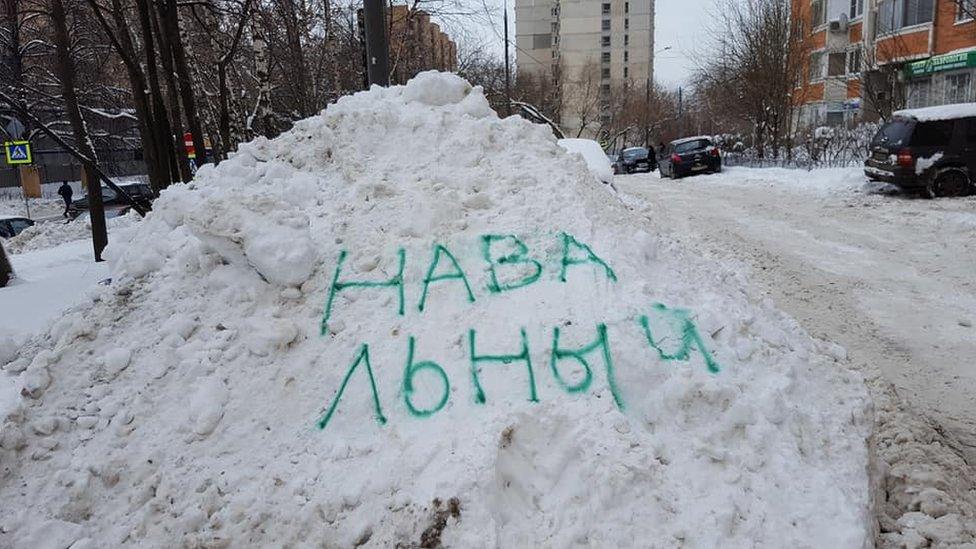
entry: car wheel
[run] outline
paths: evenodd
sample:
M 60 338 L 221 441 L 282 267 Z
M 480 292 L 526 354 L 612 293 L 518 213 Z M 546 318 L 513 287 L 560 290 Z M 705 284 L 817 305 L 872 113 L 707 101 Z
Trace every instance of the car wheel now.
M 931 197 L 937 196 L 942 197 L 952 197 L 963 196 L 967 194 L 971 191 L 971 187 L 968 175 L 963 169 L 957 168 L 946 168 L 938 172 L 933 178 L 932 182 L 926 188 L 927 194 Z

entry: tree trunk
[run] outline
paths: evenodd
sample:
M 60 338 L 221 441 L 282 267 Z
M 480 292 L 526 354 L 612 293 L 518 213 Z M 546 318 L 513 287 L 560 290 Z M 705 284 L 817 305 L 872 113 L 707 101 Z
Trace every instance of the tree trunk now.
M 179 84 L 181 100 L 188 128 L 192 135 L 193 142 L 196 153 L 195 164 L 201 167 L 206 161 L 206 152 L 203 132 L 197 111 L 193 88 L 193 83 L 188 66 L 183 38 L 180 32 L 179 15 L 176 0 L 164 0 L 165 8 L 165 14 L 162 18 L 165 33 L 168 37 L 173 56 L 174 67 Z
M 165 20 L 167 16 L 163 4 L 157 3 L 155 12 L 151 14 L 154 32 L 159 36 L 160 56 L 163 67 L 168 102 L 171 115 L 171 134 L 175 136 L 176 142 L 174 149 L 177 161 L 178 174 L 183 182 L 189 182 L 192 178 L 189 161 L 183 140 L 182 113 L 179 97 L 180 93 L 173 64 L 173 53 L 169 33 L 164 30 Z
M 158 192 L 169 186 L 176 178 L 178 171 L 174 145 L 174 138 L 167 111 L 160 87 L 157 65 L 157 56 L 153 34 L 152 15 L 147 0 L 136 0 L 135 4 L 137 8 L 145 58 L 144 63 L 148 80 L 151 104 L 150 128 L 155 136 L 155 154 L 164 177 L 161 187 L 154 190 Z

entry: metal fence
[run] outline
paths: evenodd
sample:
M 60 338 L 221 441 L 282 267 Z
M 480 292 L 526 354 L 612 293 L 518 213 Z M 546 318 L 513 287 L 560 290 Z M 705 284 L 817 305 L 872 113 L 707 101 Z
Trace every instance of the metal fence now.
M 782 156 L 778 158 L 759 158 L 752 154 L 744 153 L 728 152 L 723 154 L 723 165 L 728 166 L 738 166 L 756 168 L 769 168 L 774 167 L 781 168 L 810 170 L 824 168 L 857 167 L 863 166 L 865 157 L 853 157 L 847 156 L 838 158 L 822 159 L 815 160 L 808 157 L 798 157 L 788 158 Z

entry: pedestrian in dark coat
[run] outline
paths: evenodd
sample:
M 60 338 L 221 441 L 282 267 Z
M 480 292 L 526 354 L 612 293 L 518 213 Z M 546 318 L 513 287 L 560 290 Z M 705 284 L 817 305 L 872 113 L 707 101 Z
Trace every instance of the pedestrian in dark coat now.
M 67 181 L 63 181 L 61 185 L 58 190 L 58 194 L 62 197 L 65 203 L 65 210 L 63 214 L 64 217 L 69 217 L 69 212 L 72 201 L 73 191 L 72 187 L 68 183 Z

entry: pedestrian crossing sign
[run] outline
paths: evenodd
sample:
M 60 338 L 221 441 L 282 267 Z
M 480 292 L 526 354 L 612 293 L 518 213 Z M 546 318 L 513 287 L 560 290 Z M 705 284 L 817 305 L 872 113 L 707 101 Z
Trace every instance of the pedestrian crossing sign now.
M 29 141 L 12 141 L 3 143 L 6 156 L 7 165 L 32 164 L 32 153 Z

